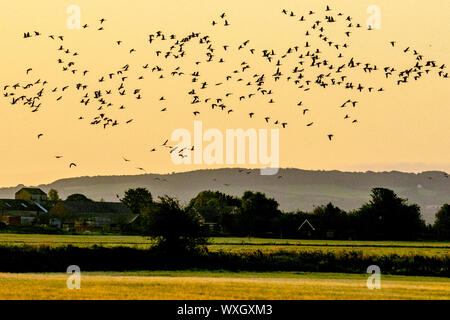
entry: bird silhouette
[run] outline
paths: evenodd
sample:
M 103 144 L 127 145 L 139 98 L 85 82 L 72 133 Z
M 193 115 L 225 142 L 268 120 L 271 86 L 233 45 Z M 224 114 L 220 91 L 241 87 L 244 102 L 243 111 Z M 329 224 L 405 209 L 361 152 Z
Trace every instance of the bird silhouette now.
M 280 49 L 268 47 L 257 50 L 248 46 L 254 39 L 240 40 L 236 45 L 226 42 L 218 35 L 192 31 L 182 35 L 168 34 L 162 31 L 153 32 L 144 41 L 152 54 L 152 61 L 145 62 L 136 55 L 128 56 L 125 67 L 110 66 L 104 70 L 88 70 L 82 62 L 82 53 L 76 46 L 69 48 L 75 42 L 61 35 L 52 34 L 47 38 L 40 37 L 40 41 L 57 41 L 54 51 L 58 54 L 52 62 L 57 66 L 61 76 L 48 90 L 44 88 L 44 82 L 27 81 L 5 85 L 3 95 L 15 107 L 25 106 L 33 113 L 45 107 L 48 96 L 62 102 L 58 105 L 62 107 L 66 101 L 70 104 L 70 95 L 80 95 L 78 100 L 86 114 L 76 116 L 78 120 L 90 119 L 87 123 L 109 130 L 123 123 L 130 124 L 138 115 L 136 106 L 144 106 L 148 101 L 146 87 L 150 77 L 154 76 L 155 81 L 184 81 L 191 85 L 188 92 L 189 102 L 185 107 L 195 116 L 201 115 L 207 118 L 210 112 L 217 112 L 218 116 L 225 116 L 230 121 L 235 115 L 247 113 L 251 119 L 263 119 L 268 126 L 280 125 L 286 129 L 288 122 L 280 117 L 285 108 L 274 101 L 280 96 L 286 95 L 277 86 L 280 82 L 301 94 L 292 96 L 300 107 L 303 116 L 308 117 L 307 128 L 320 121 L 319 116 L 306 95 L 320 89 L 324 94 L 338 88 L 349 93 L 378 95 L 389 89 L 425 79 L 425 75 L 435 75 L 448 80 L 446 65 L 426 57 L 411 46 L 402 50 L 395 40 L 385 43 L 386 47 L 390 47 L 411 58 L 411 64 L 401 68 L 393 63 L 386 63 L 381 67 L 365 59 L 353 56 L 349 50 L 353 45 L 356 34 L 364 36 L 365 29 L 354 18 L 335 11 L 327 5 L 316 12 L 307 9 L 303 14 L 286 9 L 281 10 L 282 18 L 289 24 L 298 24 L 306 38 L 299 43 Z M 261 116 L 246 109 L 253 101 L 257 102 L 261 97 L 270 104 Z M 228 13 L 223 12 L 212 21 L 215 30 L 220 30 L 221 26 L 230 26 Z M 105 18 L 101 18 L 96 30 L 105 30 L 101 34 L 94 32 L 93 36 L 100 38 L 105 35 L 114 40 L 115 34 L 102 28 L 108 25 Z M 351 99 L 347 100 L 341 107 L 353 106 L 350 123 L 357 123 L 358 101 Z M 170 107 L 170 112 L 159 114 L 154 121 L 163 121 L 161 117 L 166 117 L 181 110 Z M 121 50 L 127 39 L 113 41 L 113 50 Z M 24 32 L 23 39 L 41 36 L 40 31 Z M 382 85 L 376 89 L 374 79 L 378 73 L 383 77 Z M 34 77 L 39 69 L 26 66 L 26 74 Z M 298 119 L 291 119 L 289 127 L 304 124 Z M 131 84 L 138 79 L 143 83 L 142 91 Z M 159 101 L 172 101 L 161 96 L 162 92 L 154 92 Z M 132 102 L 125 108 L 123 100 L 132 98 Z M 158 106 L 156 110 L 167 112 L 167 106 Z M 134 53 L 141 47 L 129 48 L 129 54 Z M 112 119 L 117 109 L 121 110 L 117 119 Z M 211 64 L 210 71 L 201 67 L 205 64 Z M 114 52 L 104 50 L 104 54 L 114 56 Z M 184 56 L 196 56 L 191 61 Z M 219 86 L 225 89 L 221 93 L 217 91 Z M 201 109 L 204 102 L 209 109 Z M 330 142 L 335 135 L 328 134 Z M 343 119 L 350 119 L 349 112 Z M 167 139 L 163 146 L 169 147 Z M 332 121 L 329 130 L 334 130 Z M 353 126 L 354 130 L 358 130 L 358 126 Z M 65 77 L 71 77 L 72 82 Z

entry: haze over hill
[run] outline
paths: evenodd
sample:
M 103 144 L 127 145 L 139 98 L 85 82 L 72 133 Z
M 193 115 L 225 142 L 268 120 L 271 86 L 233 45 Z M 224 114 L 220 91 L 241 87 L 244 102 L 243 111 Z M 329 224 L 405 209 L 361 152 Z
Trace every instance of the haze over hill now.
M 52 188 L 58 190 L 60 196 L 63 200 L 69 195 L 75 193 L 82 193 L 95 200 L 118 201 L 117 194 L 121 197 L 127 188 L 144 187 L 150 190 L 154 198 L 165 194 L 177 197 L 182 203 L 186 203 L 199 192 L 203 190 L 217 190 L 232 195 L 241 196 L 245 190 L 260 191 L 271 197 L 275 198 L 280 204 L 280 208 L 285 211 L 298 210 L 311 210 L 313 207 L 331 202 L 345 210 L 356 209 L 369 200 L 371 187 L 384 187 L 392 189 L 400 196 L 420 206 L 425 220 L 430 223 L 434 221 L 434 215 L 442 204 L 450 202 L 450 179 L 445 172 L 429 171 L 416 174 L 395 171 L 389 172 L 369 172 L 314 171 L 295 169 L 281 169 L 276 176 L 260 176 L 259 170 L 241 169 L 226 169 L 202 170 L 168 174 L 154 174 L 119 176 L 103 176 L 62 179 L 46 185 L 37 186 L 47 192 Z M 0 189 L 0 198 L 13 198 L 15 192 L 24 185 L 20 185 L 16 187 Z

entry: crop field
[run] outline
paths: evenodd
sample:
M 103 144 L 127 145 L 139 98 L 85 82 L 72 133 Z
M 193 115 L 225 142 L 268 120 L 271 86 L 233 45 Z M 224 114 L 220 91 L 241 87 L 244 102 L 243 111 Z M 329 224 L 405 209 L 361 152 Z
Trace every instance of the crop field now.
M 375 299 L 379 300 L 398 299 L 450 299 L 450 280 L 445 278 L 427 277 L 382 276 L 380 289 L 368 289 L 366 283 L 368 275 L 325 273 L 273 272 L 267 273 L 243 272 L 173 271 L 154 271 L 152 272 L 101 272 L 81 273 L 81 289 L 68 289 L 66 283 L 68 275 L 61 273 L 42 273 L 22 274 L 0 273 L 0 299 L 146 299 L 221 299 L 225 300 L 270 299 L 280 300 L 321 299 L 333 300 L 348 299 Z
M 450 299 L 450 278 L 437 277 L 422 277 L 381 274 L 381 289 L 369 290 L 366 284 L 369 274 L 361 274 L 294 272 L 290 271 L 266 272 L 244 271 L 236 272 L 220 270 L 211 271 L 201 270 L 180 270 L 176 271 L 81 272 L 81 289 L 67 289 L 66 282 L 69 275 L 64 273 L 0 273 L 0 299 L 188 299 L 221 299 L 225 300 L 274 299 L 286 300 L 293 299 L 444 299 Z M 381 256 L 390 254 L 432 256 L 442 257 L 450 255 L 450 242 L 356 241 L 263 239 L 257 238 L 211 238 L 208 247 L 210 251 L 249 252 L 259 250 L 263 252 L 290 251 L 298 252 L 305 251 L 335 252 L 360 251 L 364 254 Z M 0 234 L 0 246 L 20 246 L 24 245 L 62 247 L 70 245 L 80 247 L 91 247 L 95 245 L 107 247 L 122 246 L 143 249 L 151 247 L 155 242 L 150 238 L 137 236 L 95 235 L 43 235 L 21 234 Z
M 210 238 L 209 251 L 244 252 L 259 250 L 263 252 L 273 252 L 282 250 L 290 252 L 307 251 L 335 252 L 354 251 L 359 251 L 369 255 L 387 255 L 391 254 L 406 255 L 439 256 L 450 255 L 450 242 L 418 242 L 396 241 L 362 241 L 340 240 L 301 240 L 279 239 L 245 238 L 230 238 L 218 237 Z M 9 234 L 5 233 L 0 235 L 0 245 L 25 245 L 48 246 L 65 246 L 70 245 L 82 247 L 88 247 L 96 245 L 108 247 L 123 246 L 143 249 L 151 247 L 154 243 L 151 238 L 139 236 L 95 235 L 51 235 L 29 234 Z
M 418 242 L 396 241 L 362 241 L 340 240 L 296 240 L 245 238 L 213 238 L 209 246 L 209 250 L 214 251 L 223 250 L 225 251 L 230 250 L 234 252 L 245 252 L 257 250 L 264 252 L 273 252 L 282 250 L 287 252 L 312 251 L 330 252 L 361 251 L 365 254 L 370 255 L 388 255 L 392 254 L 403 255 L 442 256 L 450 255 L 450 242 Z
M 35 234 L 18 234 L 0 233 L 0 245 L 36 245 L 59 246 L 65 246 L 70 245 L 83 247 L 87 247 L 95 245 L 110 247 L 113 246 L 119 246 L 140 247 L 144 248 L 149 247 L 154 243 L 150 238 L 139 236 L 95 235 L 57 235 Z

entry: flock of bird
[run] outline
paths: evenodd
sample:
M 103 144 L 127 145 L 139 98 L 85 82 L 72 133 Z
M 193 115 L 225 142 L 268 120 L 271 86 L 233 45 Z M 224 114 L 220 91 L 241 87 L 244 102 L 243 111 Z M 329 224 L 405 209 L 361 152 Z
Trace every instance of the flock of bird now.
M 433 76 L 448 79 L 448 73 L 445 65 L 434 60 L 425 58 L 423 54 L 410 47 L 400 48 L 396 40 L 385 44 L 388 50 L 400 50 L 411 63 L 406 69 L 391 65 L 378 65 L 357 59 L 350 54 L 352 36 L 358 32 L 374 32 L 371 28 L 356 22 L 353 18 L 326 6 L 322 12 L 309 11 L 302 15 L 286 9 L 280 9 L 281 17 L 302 27 L 306 30 L 298 44 L 280 52 L 270 48 L 257 50 L 249 39 L 236 46 L 224 43 L 203 32 L 190 32 L 183 36 L 157 31 L 148 35 L 146 46 L 154 53 L 144 65 L 134 62 L 133 57 L 138 50 L 126 46 L 126 40 L 116 40 L 114 46 L 118 49 L 125 49 L 130 56 L 130 62 L 122 66 L 112 67 L 109 72 L 100 75 L 86 68 L 80 60 L 80 52 L 65 45 L 66 36 L 53 34 L 45 35 L 39 31 L 24 32 L 23 37 L 27 42 L 34 38 L 55 42 L 55 49 L 59 56 L 55 63 L 62 73 L 69 74 L 74 78 L 72 82 L 52 85 L 41 77 L 35 77 L 32 81 L 2 85 L 2 95 L 13 106 L 21 104 L 35 114 L 51 101 L 63 104 L 67 95 L 77 95 L 80 105 L 95 112 L 95 116 L 90 118 L 85 113 L 76 119 L 106 129 L 118 126 L 132 125 L 137 119 L 127 113 L 128 105 L 116 102 L 123 96 L 132 97 L 135 106 L 143 101 L 146 93 L 144 84 L 141 88 L 132 86 L 127 79 L 143 80 L 150 76 L 156 79 L 180 79 L 190 83 L 190 89 L 186 93 L 186 105 L 192 108 L 192 117 L 206 119 L 209 112 L 222 112 L 227 119 L 237 112 L 246 112 L 250 122 L 258 118 L 268 125 L 284 128 L 299 125 L 296 119 L 278 119 L 272 114 L 263 114 L 258 110 L 247 112 L 243 106 L 248 101 L 257 99 L 271 106 L 277 105 L 277 94 L 274 84 L 282 82 L 304 94 L 312 89 L 323 90 L 331 87 L 342 88 L 352 97 L 358 93 L 381 94 L 395 85 L 399 86 Z M 314 119 L 314 107 L 301 100 L 294 105 L 304 126 L 310 127 L 320 120 Z M 243 57 L 239 63 L 231 66 L 223 76 L 217 71 L 212 74 L 204 74 L 199 65 L 210 64 L 216 71 L 218 66 L 227 65 L 227 58 L 230 53 Z M 161 145 L 149 147 L 149 152 L 164 150 L 170 153 L 176 152 L 181 157 L 194 150 L 194 146 L 176 147 L 170 146 L 168 138 L 161 138 Z M 387 85 L 382 87 L 358 80 L 354 77 L 357 72 L 368 75 L 381 74 Z M 82 29 L 100 33 L 108 32 L 108 21 L 102 17 L 95 26 L 84 24 Z M 211 28 L 228 28 L 231 24 L 226 13 L 222 13 L 211 22 Z M 335 106 L 344 110 L 357 110 L 358 101 L 353 98 L 349 98 Z M 163 96 L 152 102 L 158 106 L 158 113 L 171 112 L 166 103 L 170 98 Z M 342 119 L 355 126 L 358 121 L 350 112 L 344 112 Z M 334 39 L 328 33 L 331 29 L 341 27 L 341 39 Z M 111 109 L 124 111 L 121 120 L 109 114 Z M 331 141 L 336 137 L 331 128 L 324 138 Z M 231 82 L 235 86 L 233 90 L 224 89 L 222 94 L 213 93 L 222 87 L 229 88 Z M 34 77 L 33 68 L 29 67 L 25 70 L 28 78 Z M 37 140 L 45 139 L 45 132 L 37 134 Z M 74 160 L 67 163 L 72 168 L 78 166 Z M 139 171 L 147 172 L 143 167 L 137 167 Z M 55 159 L 62 159 L 63 155 L 56 155 Z M 132 160 L 122 157 L 127 164 Z M 288 107 L 279 105 L 276 109 Z M 190 63 L 188 57 L 196 61 Z M 242 173 L 252 173 L 242 169 Z M 261 60 L 265 67 L 261 69 Z M 254 67 L 258 59 L 258 67 Z M 179 66 L 171 67 L 179 62 Z

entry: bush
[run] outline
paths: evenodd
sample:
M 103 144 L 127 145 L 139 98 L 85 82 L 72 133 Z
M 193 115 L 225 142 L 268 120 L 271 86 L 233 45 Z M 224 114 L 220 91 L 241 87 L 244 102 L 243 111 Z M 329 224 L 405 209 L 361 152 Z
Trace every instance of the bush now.
M 360 251 L 340 252 L 336 253 L 319 251 L 307 252 L 291 252 L 281 251 L 269 253 L 258 251 L 241 253 L 196 251 L 171 253 L 163 252 L 157 248 L 152 248 L 147 250 L 125 247 L 118 247 L 108 248 L 97 246 L 86 248 L 69 246 L 65 247 L 0 246 L 0 272 L 64 272 L 69 265 L 77 264 L 83 271 L 119 271 L 142 270 L 177 270 L 190 269 L 264 271 L 340 272 L 345 273 L 365 273 L 368 265 L 378 265 L 384 274 L 393 274 L 450 277 L 450 256 L 434 257 L 411 255 L 378 255 L 365 256 Z
M 206 250 L 206 239 L 204 230 L 201 225 L 200 217 L 192 211 L 181 208 L 178 201 L 168 196 L 159 197 L 160 201 L 154 204 L 144 212 L 147 218 L 147 223 L 145 231 L 145 235 L 153 237 L 157 239 L 157 249 L 169 252 L 179 252 L 201 250 Z
M 436 217 L 435 221 L 434 226 L 433 226 L 436 232 L 438 239 L 445 240 L 450 240 L 450 204 L 446 204 L 441 207 L 441 209 L 436 213 Z

